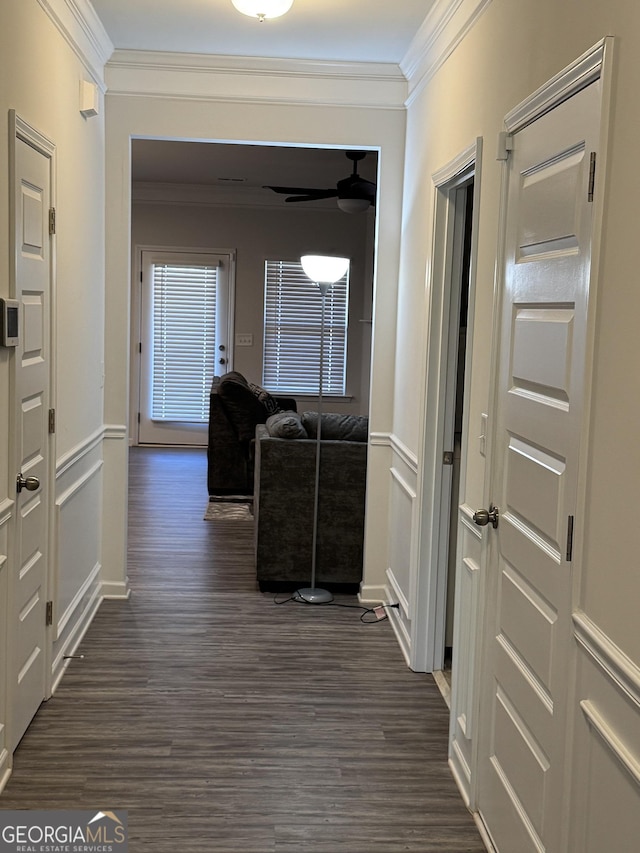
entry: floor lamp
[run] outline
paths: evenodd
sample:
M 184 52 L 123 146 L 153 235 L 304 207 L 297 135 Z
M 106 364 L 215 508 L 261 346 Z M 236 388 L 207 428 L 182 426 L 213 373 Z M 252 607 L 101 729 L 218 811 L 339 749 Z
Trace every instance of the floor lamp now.
M 319 381 L 317 415 L 315 473 L 311 571 L 311 582 L 309 587 L 297 590 L 294 595 L 296 599 L 312 604 L 324 604 L 333 600 L 333 595 L 327 590 L 315 587 L 318 545 L 318 521 L 319 499 L 322 409 L 325 323 L 325 300 L 329 288 L 344 276 L 349 266 L 349 258 L 315 255 L 306 255 L 301 257 L 301 264 L 307 277 L 318 286 L 321 297 L 321 315 L 319 365 Z

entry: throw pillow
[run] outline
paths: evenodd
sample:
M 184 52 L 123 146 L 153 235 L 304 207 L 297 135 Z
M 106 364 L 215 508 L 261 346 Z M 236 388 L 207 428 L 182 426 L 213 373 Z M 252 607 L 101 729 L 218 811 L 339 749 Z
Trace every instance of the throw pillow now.
M 274 414 L 280 412 L 281 410 L 276 400 L 267 390 L 256 384 L 249 383 L 249 387 L 258 400 L 262 403 L 269 414 Z
M 368 417 L 355 415 L 332 413 L 322 414 L 321 439 L 330 440 L 340 440 L 364 442 L 368 441 Z M 317 412 L 303 412 L 302 417 L 302 424 L 310 438 L 316 438 L 317 432 Z
M 293 412 L 280 412 L 267 417 L 266 426 L 270 436 L 285 439 L 307 439 L 307 433 L 302 424 L 300 415 Z

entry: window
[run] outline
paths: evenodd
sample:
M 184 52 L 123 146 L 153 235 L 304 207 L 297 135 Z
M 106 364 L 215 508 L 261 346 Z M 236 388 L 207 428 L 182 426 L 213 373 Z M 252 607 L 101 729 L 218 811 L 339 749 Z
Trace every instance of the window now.
M 214 372 L 216 325 L 216 294 L 217 266 L 167 264 L 155 263 L 153 267 L 153 342 L 151 420 L 194 422 L 204 422 L 208 420 L 210 388 Z
M 318 287 L 308 279 L 299 261 L 267 261 L 265 267 L 265 300 L 263 385 L 270 390 L 295 394 L 317 394 L 319 383 L 320 337 L 322 314 L 322 299 Z M 323 394 L 343 396 L 346 390 L 346 363 L 349 275 L 349 270 L 346 275 L 329 289 L 325 298 L 324 344 L 323 362 Z

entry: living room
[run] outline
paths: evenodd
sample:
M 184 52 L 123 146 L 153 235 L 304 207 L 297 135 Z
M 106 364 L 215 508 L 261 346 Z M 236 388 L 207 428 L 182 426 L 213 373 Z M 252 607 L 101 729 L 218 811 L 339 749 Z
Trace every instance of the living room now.
M 141 308 L 151 285 L 143 279 L 142 252 L 223 252 L 230 258 L 229 307 L 223 320 L 216 320 L 228 332 L 214 363 L 217 376 L 235 369 L 253 383 L 263 384 L 265 265 L 267 261 L 297 262 L 308 251 L 343 255 L 349 258 L 346 361 L 343 396 L 329 395 L 325 401 L 325 410 L 366 415 L 369 407 L 375 218 L 375 205 L 354 215 L 339 210 L 335 199 L 290 204 L 264 185 L 298 184 L 316 187 L 333 186 L 353 169 L 343 150 L 176 141 L 134 140 L 132 144 L 132 199 L 131 234 L 132 256 L 130 411 L 141 412 L 140 375 L 153 357 L 141 323 Z M 134 416 L 130 422 L 130 443 L 173 443 L 171 431 L 160 429 L 145 439 Z M 359 175 L 375 184 L 377 173 L 377 153 L 370 150 L 356 165 Z M 314 408 L 317 400 L 317 381 L 315 375 L 306 394 L 297 396 L 300 411 Z M 206 430 L 194 428 L 194 443 L 206 444 Z M 180 433 L 175 442 L 184 443 L 185 437 Z

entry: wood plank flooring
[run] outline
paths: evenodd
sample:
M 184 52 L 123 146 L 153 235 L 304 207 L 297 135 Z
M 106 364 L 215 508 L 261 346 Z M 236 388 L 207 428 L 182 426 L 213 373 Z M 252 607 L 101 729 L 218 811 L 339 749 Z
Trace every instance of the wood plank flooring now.
M 363 625 L 357 608 L 274 603 L 274 596 L 258 592 L 253 571 L 252 522 L 204 522 L 202 518 L 206 502 L 206 456 L 202 449 L 148 449 L 131 452 L 129 569 L 132 591 L 130 601 L 104 601 L 79 650 L 85 660 L 73 660 L 53 699 L 43 705 L 15 754 L 14 773 L 0 799 L 0 808 L 128 808 L 130 853 L 396 853 L 400 851 L 480 853 L 486 849 L 461 799 L 447 765 L 448 710 L 432 678 L 408 670 L 388 622 Z M 357 604 L 356 598 L 340 597 L 340 604 Z

